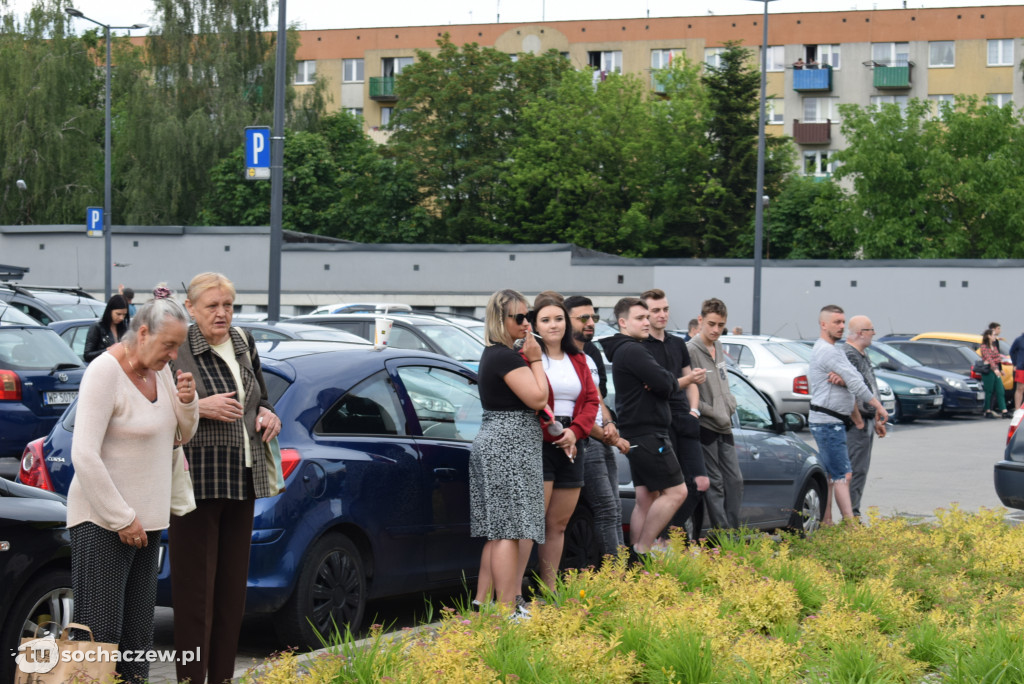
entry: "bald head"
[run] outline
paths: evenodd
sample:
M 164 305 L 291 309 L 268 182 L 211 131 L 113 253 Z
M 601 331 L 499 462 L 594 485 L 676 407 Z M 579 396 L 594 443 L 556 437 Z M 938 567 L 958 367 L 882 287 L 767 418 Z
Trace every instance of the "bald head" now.
M 870 346 L 875 333 L 872 322 L 868 317 L 861 315 L 852 316 L 847 325 L 848 332 L 846 342 L 851 345 L 862 351 Z

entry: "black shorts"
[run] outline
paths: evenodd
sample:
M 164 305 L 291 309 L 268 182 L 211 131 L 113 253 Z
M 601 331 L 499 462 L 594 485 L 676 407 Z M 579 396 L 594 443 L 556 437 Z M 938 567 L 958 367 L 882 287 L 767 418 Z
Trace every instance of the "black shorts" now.
M 628 456 L 634 486 L 644 486 L 650 491 L 661 491 L 682 484 L 684 480 L 681 468 L 673 448 L 671 439 L 667 433 L 650 433 L 640 436 L 626 436 L 632 446 Z
M 691 414 L 685 414 L 673 414 L 671 438 L 674 449 L 685 479 L 689 483 L 697 476 L 706 476 L 703 453 L 700 440 L 700 420 Z
M 553 482 L 553 488 L 582 488 L 584 483 L 583 454 L 586 444 L 586 439 L 576 442 L 576 457 L 574 462 L 569 459 L 564 450 L 551 443 L 544 442 L 542 451 L 543 471 L 543 478 L 545 482 Z

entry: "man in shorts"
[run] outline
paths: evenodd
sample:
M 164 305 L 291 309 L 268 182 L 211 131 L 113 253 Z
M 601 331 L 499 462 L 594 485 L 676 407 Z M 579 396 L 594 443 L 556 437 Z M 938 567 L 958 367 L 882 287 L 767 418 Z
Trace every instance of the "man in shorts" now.
M 611 362 L 616 395 L 616 407 L 620 433 L 633 447 L 628 454 L 637 500 L 630 522 L 631 560 L 650 551 L 656 539 L 685 500 L 687 492 L 680 466 L 673 450 L 670 434 L 672 422 L 668 400 L 677 390 L 678 384 L 674 375 L 659 364 L 642 340 L 649 336 L 650 329 L 648 308 L 640 298 L 627 297 L 619 300 L 613 311 L 621 332 L 602 341 L 602 345 Z
M 851 427 L 864 428 L 864 421 L 857 407 L 858 401 L 870 405 L 875 411 L 876 421 L 884 424 L 889 419 L 886 410 L 864 381 L 860 373 L 835 343 L 842 339 L 846 321 L 844 311 L 836 305 L 827 305 L 821 309 L 819 316 L 820 336 L 813 348 L 808 374 L 811 396 L 809 427 L 817 445 L 820 457 L 829 479 L 828 494 L 823 523 L 832 523 L 832 500 L 834 496 L 843 518 L 854 518 L 849 486 L 852 473 L 847 444 L 847 430 Z M 834 383 L 834 374 L 842 379 L 842 384 Z

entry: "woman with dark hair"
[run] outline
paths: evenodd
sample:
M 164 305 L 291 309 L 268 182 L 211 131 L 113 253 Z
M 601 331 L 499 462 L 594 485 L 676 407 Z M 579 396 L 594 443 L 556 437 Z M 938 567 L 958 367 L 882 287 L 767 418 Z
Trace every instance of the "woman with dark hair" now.
M 111 346 L 120 341 L 128 329 L 128 323 L 126 319 L 128 312 L 128 303 L 122 295 L 116 294 L 111 297 L 106 306 L 102 317 L 89 329 L 84 349 L 83 357 L 86 362 L 90 362 L 103 353 Z
M 481 427 L 473 442 L 469 463 L 471 537 L 485 537 L 474 607 L 489 602 L 493 590 L 499 603 L 511 608 L 515 601 L 513 619 L 528 616 L 520 595 L 525 568 L 534 542 L 544 543 L 544 488 L 541 458 L 541 430 L 535 412 L 543 408 L 548 396 L 547 382 L 540 364 L 541 348 L 530 330 L 525 297 L 513 290 L 502 290 L 490 296 L 485 313 L 485 348 L 479 363 L 479 391 L 483 411 Z M 513 347 L 518 340 L 524 340 L 521 356 Z
M 989 328 L 983 334 L 979 352 L 984 362 L 990 367 L 992 371 L 982 374 L 982 380 L 986 396 L 985 405 L 985 414 L 987 418 L 1010 417 L 1006 407 L 1004 390 L 1002 382 L 1002 356 L 998 344 L 998 339 L 993 329 Z M 999 412 L 992 410 L 993 402 L 998 407 Z
M 584 353 L 578 349 L 573 339 L 570 321 L 561 294 L 546 292 L 539 294 L 534 303 L 534 325 L 541 338 L 542 365 L 547 378 L 549 392 L 547 406 L 555 422 L 545 426 L 546 435 L 542 450 L 543 462 L 545 514 L 545 541 L 538 548 L 541 580 L 553 591 L 562 556 L 565 529 L 576 507 L 584 481 L 583 458 L 576 458 L 577 452 L 582 453 L 582 441 L 591 433 L 599 407 L 599 395 Z

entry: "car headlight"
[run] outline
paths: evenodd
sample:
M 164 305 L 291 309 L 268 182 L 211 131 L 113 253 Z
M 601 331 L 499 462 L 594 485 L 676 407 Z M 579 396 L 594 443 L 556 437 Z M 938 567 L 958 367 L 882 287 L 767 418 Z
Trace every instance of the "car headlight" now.
M 968 388 L 966 384 L 962 379 L 954 377 L 943 377 L 944 381 L 956 389 L 961 390 L 967 390 Z
M 909 394 L 916 395 L 925 395 L 929 394 L 929 390 L 924 387 L 913 387 L 909 390 Z
M 409 391 L 409 396 L 415 405 L 424 410 L 439 413 L 446 413 L 455 414 L 455 408 L 453 404 L 443 399 L 427 396 L 414 391 Z

